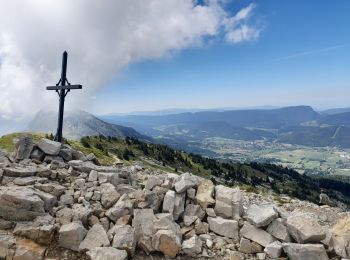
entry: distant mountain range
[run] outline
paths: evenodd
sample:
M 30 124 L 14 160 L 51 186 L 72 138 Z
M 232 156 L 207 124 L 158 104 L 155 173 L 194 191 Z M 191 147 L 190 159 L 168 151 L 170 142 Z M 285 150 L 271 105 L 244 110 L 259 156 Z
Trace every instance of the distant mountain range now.
M 119 124 L 132 127 L 141 133 L 155 138 L 168 144 L 179 147 L 188 145 L 190 143 L 201 143 L 205 138 L 218 137 L 242 140 L 267 140 L 273 142 L 279 142 L 317 147 L 334 146 L 346 148 L 350 148 L 350 112 L 342 112 L 347 110 L 342 109 L 320 112 L 316 112 L 311 106 L 295 106 L 275 109 L 254 109 L 223 111 L 205 111 L 163 115 L 131 115 L 123 116 L 111 115 L 99 117 L 107 122 Z
M 91 114 L 84 111 L 71 111 L 65 112 L 63 133 L 66 138 L 73 139 L 78 139 L 85 136 L 96 136 L 100 135 L 116 137 L 122 138 L 127 137 L 131 137 L 143 140 L 147 140 L 149 138 L 139 133 L 132 128 L 113 124 L 105 122 Z M 56 133 L 57 121 L 57 113 L 49 111 L 39 111 L 35 116 L 28 124 L 27 131 Z

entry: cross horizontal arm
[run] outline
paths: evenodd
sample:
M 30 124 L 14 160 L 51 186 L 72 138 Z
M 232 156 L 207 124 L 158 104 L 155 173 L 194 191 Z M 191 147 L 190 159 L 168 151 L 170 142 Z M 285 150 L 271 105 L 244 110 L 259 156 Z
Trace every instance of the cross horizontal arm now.
M 82 89 L 82 85 L 68 85 L 64 86 L 49 86 L 48 85 L 47 90 L 58 90 L 73 89 Z

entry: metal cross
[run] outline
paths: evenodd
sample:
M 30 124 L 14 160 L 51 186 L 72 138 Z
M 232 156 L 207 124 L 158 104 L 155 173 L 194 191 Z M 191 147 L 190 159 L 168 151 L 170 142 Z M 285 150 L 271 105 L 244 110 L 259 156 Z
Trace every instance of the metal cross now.
M 48 85 L 47 90 L 54 90 L 58 93 L 59 97 L 59 106 L 58 123 L 57 132 L 55 137 L 55 141 L 60 142 L 62 142 L 63 119 L 64 109 L 64 104 L 66 95 L 70 92 L 71 89 L 82 89 L 82 85 L 71 85 L 68 81 L 66 77 L 67 67 L 67 61 L 68 55 L 66 51 L 63 53 L 62 64 L 61 78 L 59 81 L 56 85 L 57 86 L 49 86 Z

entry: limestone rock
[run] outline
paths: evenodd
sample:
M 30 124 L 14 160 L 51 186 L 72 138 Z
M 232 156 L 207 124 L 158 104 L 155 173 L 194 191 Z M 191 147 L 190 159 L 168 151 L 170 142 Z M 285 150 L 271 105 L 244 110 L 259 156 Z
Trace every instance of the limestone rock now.
M 128 197 L 125 193 L 117 202 L 117 203 L 106 212 L 106 216 L 110 219 L 115 222 L 116 221 L 121 217 L 125 215 L 131 215 L 133 211 L 133 203 Z
M 291 240 L 291 239 L 286 226 L 283 222 L 284 222 L 281 218 L 277 218 L 270 223 L 266 231 L 276 238 L 284 242 L 290 242 Z
M 219 185 L 215 187 L 215 194 L 216 202 L 214 210 L 215 210 L 216 215 L 220 216 L 224 218 L 229 218 L 239 219 L 242 215 L 243 211 L 242 196 L 239 187 L 235 188 L 229 188 L 222 185 Z
M 129 225 L 117 225 L 113 227 L 113 229 L 115 233 L 113 240 L 112 246 L 118 249 L 126 250 L 128 253 L 128 255 L 133 256 L 135 252 L 137 242 L 135 234 L 135 229 Z
M 201 207 L 200 205 L 190 204 L 189 203 L 186 207 L 184 214 L 186 216 L 196 216 L 199 218 L 197 219 L 203 220 L 203 219 L 205 216 L 205 212 Z
M 87 226 L 88 222 L 88 219 L 92 213 L 92 212 L 91 208 L 88 207 L 81 204 L 74 204 L 72 208 L 73 212 L 73 221 L 79 221 L 83 223 L 83 225 Z
M 201 239 L 197 236 L 196 235 L 192 237 L 191 238 L 184 241 L 183 241 L 182 245 L 182 249 L 185 254 L 189 256 L 194 257 L 198 256 L 202 251 L 202 243 Z
M 145 189 L 150 190 L 151 190 L 156 186 L 160 186 L 163 182 L 163 181 L 160 177 L 151 175 L 152 176 L 149 176 L 147 180 L 145 185 Z
M 67 148 L 62 148 L 59 152 L 59 154 L 58 155 L 64 159 L 66 161 L 71 161 L 73 157 L 72 152 L 72 150 Z
M 198 182 L 198 180 L 196 176 L 192 175 L 189 173 L 185 173 L 178 177 L 178 178 L 176 182 L 175 183 L 175 189 L 177 193 L 181 193 L 186 191 L 186 190 L 195 186 L 197 186 Z
M 2 170 L 4 171 L 3 174 L 4 176 L 13 177 L 28 177 L 35 176 L 35 175 L 37 172 L 37 168 L 32 166 L 14 166 L 12 167 L 7 167 Z
M 14 252 L 15 243 L 16 241 L 15 237 L 10 234 L 0 232 L 0 259 L 7 259 L 7 258 L 11 259 Z
M 180 250 L 181 248 L 181 241 L 179 237 L 171 230 L 158 230 L 152 239 L 152 244 L 155 250 L 162 252 L 165 256 L 175 257 Z
M 281 242 L 277 241 L 276 241 L 269 244 L 267 245 L 264 250 L 267 255 L 271 258 L 279 258 L 281 256 L 282 252 L 282 246 Z
M 98 172 L 94 170 L 90 171 L 88 179 L 89 182 L 93 182 L 98 180 Z
M 251 240 L 265 247 L 269 244 L 275 241 L 276 239 L 270 235 L 270 234 L 263 230 L 252 225 L 248 222 L 245 222 L 243 227 L 241 228 L 240 232 L 240 236 Z
M 39 216 L 32 222 L 18 222 L 13 232 L 16 235 L 27 238 L 33 240 L 38 243 L 43 244 L 49 245 L 51 242 L 53 237 L 54 229 L 54 224 L 55 222 L 53 218 L 49 215 L 45 215 L 43 216 Z
M 32 151 L 34 147 L 32 135 L 28 135 L 27 136 L 23 136 L 19 138 L 15 144 L 14 159 L 17 160 L 29 159 Z
M 315 218 L 305 213 L 296 212 L 296 213 L 290 215 L 287 219 L 287 224 L 288 230 L 291 236 L 299 243 L 307 243 L 318 242 L 324 239 L 326 235 L 324 231 Z
M 70 208 L 65 207 L 56 212 L 56 218 L 57 218 L 59 223 L 62 225 L 70 223 L 72 221 L 74 214 L 73 210 Z
M 323 245 L 319 244 L 303 244 L 287 243 L 283 243 L 282 246 L 284 251 L 287 255 L 290 260 L 327 260 L 329 259 L 327 255 L 326 251 Z
M 175 191 L 170 190 L 168 191 L 167 191 L 164 197 L 163 204 L 163 212 L 173 214 L 174 210 L 175 202 Z
M 44 255 L 46 250 L 46 248 L 30 240 L 26 239 L 16 240 L 16 249 L 15 254 L 13 260 L 40 260 L 44 259 Z
M 207 207 L 215 204 L 215 200 L 213 197 L 215 186 L 211 180 L 204 180 L 199 183 L 196 196 L 197 201 L 200 205 L 203 209 L 207 208 Z
M 350 216 L 349 214 L 338 220 L 335 224 L 331 229 L 332 236 L 331 245 L 334 249 L 334 250 L 338 255 L 343 257 L 346 258 L 350 258 Z
M 61 143 L 57 142 L 47 139 L 43 138 L 38 142 L 38 146 L 45 154 L 55 156 L 59 154 L 61 147 Z
M 24 187 L 0 187 L 0 217 L 1 217 L 7 220 L 20 221 L 25 221 L 32 220 L 36 217 L 43 214 L 45 211 L 45 203 L 32 189 Z
M 101 198 L 101 202 L 104 208 L 108 209 L 109 208 L 114 204 L 117 202 L 120 197 L 120 194 L 116 191 L 115 186 L 109 183 L 104 183 L 100 186 Z
M 68 224 L 62 225 L 59 231 L 59 246 L 65 248 L 70 249 L 74 251 L 78 251 L 81 243 L 85 237 L 87 233 L 87 231 L 84 227 L 80 222 L 73 222 Z
M 263 251 L 263 249 L 261 245 L 253 241 L 253 242 L 248 239 L 244 238 L 241 238 L 240 243 L 239 251 L 243 253 L 250 254 L 258 253 Z
M 238 233 L 238 222 L 234 220 L 232 220 L 224 219 L 220 217 L 214 218 L 208 217 L 208 219 L 209 229 L 215 233 L 219 235 L 234 239 L 238 241 L 239 238 Z
M 134 212 L 134 218 L 132 222 L 132 226 L 135 228 L 135 232 L 136 238 L 138 242 L 138 246 L 142 249 L 147 253 L 154 251 L 154 247 L 152 245 L 152 236 L 156 233 L 156 229 L 154 225 L 155 216 L 152 209 L 135 209 Z
M 87 250 L 92 249 L 98 247 L 109 246 L 110 244 L 107 234 L 105 230 L 102 226 L 101 224 L 95 224 L 88 232 L 86 236 L 79 246 L 79 250 Z
M 278 213 L 276 212 L 272 204 L 265 205 L 261 205 L 259 206 L 255 204 L 252 204 L 248 209 L 246 213 L 247 217 L 247 219 L 249 222 L 257 227 L 264 227 L 268 225 L 272 220 L 277 218 L 278 217 Z
M 58 197 L 62 195 L 66 189 L 65 187 L 56 183 L 54 183 L 50 182 L 52 183 L 38 184 L 34 185 L 35 188 L 47 193 L 48 193 L 55 196 L 56 197 Z
M 86 253 L 88 257 L 92 260 L 127 260 L 128 258 L 128 256 L 125 250 L 119 250 L 115 248 L 111 247 L 96 247 L 90 250 Z
M 39 161 L 43 161 L 45 156 L 45 153 L 43 151 L 38 148 L 34 148 L 30 156 L 31 159 Z
M 182 193 L 176 193 L 175 195 L 174 206 L 174 210 L 173 214 L 174 220 L 178 220 L 182 216 L 184 212 L 186 193 L 184 192 Z

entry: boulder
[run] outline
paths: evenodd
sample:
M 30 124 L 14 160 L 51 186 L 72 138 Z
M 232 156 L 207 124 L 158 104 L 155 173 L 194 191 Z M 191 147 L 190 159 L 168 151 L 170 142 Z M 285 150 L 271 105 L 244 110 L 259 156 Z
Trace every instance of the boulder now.
M 186 207 L 184 214 L 184 216 L 195 216 L 199 218 L 197 219 L 203 220 L 203 217 L 204 219 L 206 213 L 205 212 L 201 207 L 200 205 L 190 204 L 189 203 Z
M 71 208 L 65 207 L 56 212 L 56 217 L 61 225 L 67 224 L 71 222 L 73 222 L 72 221 L 74 214 L 73 210 Z
M 113 227 L 113 231 L 115 234 L 113 240 L 112 246 L 115 248 L 125 250 L 127 251 L 129 256 L 133 256 L 135 252 L 137 242 L 135 233 L 135 229 L 129 225 L 117 225 Z
M 251 240 L 265 247 L 269 244 L 275 241 L 276 241 L 276 239 L 264 230 L 263 230 L 252 225 L 248 222 L 245 222 L 243 226 L 240 231 L 240 236 Z
M 243 253 L 249 254 L 253 254 L 258 253 L 263 251 L 263 249 L 261 245 L 255 242 L 245 238 L 241 238 L 240 241 L 239 251 Z
M 88 179 L 89 182 L 93 182 L 98 180 L 98 172 L 94 170 L 90 171 Z
M 183 216 L 185 204 L 186 197 L 186 193 L 184 192 L 182 193 L 176 193 L 175 196 L 174 205 L 174 209 L 173 216 L 175 221 L 179 219 L 179 218 Z
M 350 213 L 342 218 L 339 219 L 330 230 L 332 235 L 331 244 L 331 245 L 336 253 L 338 255 L 344 258 L 350 258 Z
M 34 185 L 35 188 L 47 193 L 48 193 L 56 197 L 60 197 L 65 191 L 66 189 L 67 188 L 63 186 L 56 183 L 51 182 L 49 183 L 41 184 L 39 183 Z
M 41 150 L 38 148 L 34 148 L 30 156 L 31 159 L 39 161 L 43 161 L 45 157 L 45 153 Z
M 234 188 L 230 188 L 222 185 L 219 185 L 215 187 L 215 195 L 216 201 L 214 210 L 215 210 L 216 215 L 220 216 L 224 218 L 233 218 L 237 220 L 238 219 L 242 216 L 243 211 L 242 196 L 239 187 Z
M 284 242 L 290 242 L 291 240 L 291 239 L 286 226 L 281 218 L 277 218 L 270 223 L 266 231 L 276 238 Z
M 174 257 L 177 255 L 181 248 L 181 239 L 171 230 L 160 230 L 155 233 L 155 234 L 152 239 L 152 245 L 155 250 L 162 252 L 165 256 Z
M 116 203 L 120 197 L 120 194 L 116 191 L 115 186 L 109 183 L 103 183 L 100 187 L 101 199 L 101 203 L 104 208 L 109 209 L 112 205 Z
M 208 217 L 207 222 L 208 220 L 209 228 L 210 230 L 219 235 L 234 239 L 234 240 L 238 241 L 239 238 L 238 233 L 238 222 L 234 220 L 222 219 L 224 218 L 218 217 L 214 218 L 210 217 Z
M 282 243 L 278 241 L 276 241 L 269 244 L 265 247 L 264 252 L 271 258 L 279 258 L 281 256 L 282 252 Z
M 284 251 L 287 255 L 290 260 L 327 260 L 329 259 L 327 255 L 326 251 L 323 245 L 319 244 L 303 244 L 287 243 L 283 243 L 282 246 Z
M 197 257 L 202 251 L 202 242 L 200 238 L 196 235 L 182 242 L 182 251 L 187 255 L 193 257 Z
M 59 154 L 61 147 L 61 143 L 57 142 L 47 139 L 43 138 L 38 142 L 38 146 L 45 154 L 55 156 Z
M 79 251 L 79 247 L 81 243 L 85 237 L 87 233 L 87 231 L 84 227 L 80 222 L 73 222 L 68 224 L 62 225 L 59 231 L 59 243 L 60 247 L 66 248 L 75 251 Z
M 32 135 L 28 135 L 27 136 L 23 136 L 17 139 L 16 144 L 15 142 L 14 159 L 17 160 L 29 159 L 32 151 L 34 147 Z
M 298 243 L 306 243 L 319 242 L 324 239 L 326 235 L 322 227 L 318 223 L 316 219 L 312 216 L 306 213 L 294 212 L 287 219 L 287 227 L 290 234 Z
M 84 239 L 80 244 L 79 246 L 79 250 L 87 250 L 92 249 L 98 247 L 105 247 L 110 245 L 110 242 L 108 238 L 107 234 L 105 230 L 101 224 L 95 224 L 88 232 Z
M 35 176 L 37 172 L 37 167 L 31 166 L 15 166 L 11 167 L 7 167 L 3 169 L 3 176 L 14 177 L 28 177 Z
M 154 247 L 152 245 L 152 236 L 156 233 L 156 229 L 154 225 L 155 217 L 154 213 L 152 209 L 135 209 L 134 212 L 134 217 L 132 223 L 132 225 L 135 229 L 136 240 L 138 241 L 138 246 L 142 249 L 147 253 L 154 251 Z
M 92 209 L 90 207 L 82 205 L 83 204 L 74 204 L 72 208 L 73 212 L 73 221 L 78 221 L 82 222 L 84 226 L 87 226 L 88 222 L 88 219 L 92 213 Z
M 59 152 L 58 156 L 62 157 L 65 161 L 71 161 L 73 159 L 72 150 L 68 148 L 62 148 Z
M 175 191 L 171 190 L 170 190 L 168 191 L 167 191 L 164 197 L 163 204 L 163 212 L 173 214 L 175 205 Z
M 31 189 L 26 187 L 0 187 L 0 217 L 6 220 L 19 221 L 28 221 L 32 220 L 36 217 L 45 213 L 45 204 L 43 200 Z
M 32 177 L 18 177 L 13 180 L 13 182 L 15 185 L 22 186 L 27 186 L 32 185 L 38 182 L 39 183 L 43 183 L 47 181 L 47 178 L 35 177 L 36 176 Z
M 54 223 L 55 225 L 55 221 L 54 218 L 47 214 L 47 215 L 37 217 L 33 222 L 18 222 L 13 232 L 13 234 L 33 240 L 38 243 L 48 245 L 51 243 L 53 236 L 55 228 Z
M 88 257 L 92 260 L 127 260 L 128 258 L 127 252 L 124 250 L 119 250 L 115 248 L 111 247 L 96 247 L 90 250 L 86 253 Z
M 46 248 L 30 240 L 26 239 L 21 239 L 16 241 L 16 247 L 15 256 L 14 254 L 13 260 L 40 260 L 44 259 L 44 255 L 46 250 Z
M 124 194 L 115 204 L 114 206 L 107 210 L 106 215 L 108 218 L 115 222 L 116 221 L 121 217 L 125 215 L 131 215 L 133 211 L 133 203 L 128 197 L 128 195 Z
M 189 173 L 185 173 L 180 176 L 179 176 L 174 185 L 175 185 L 175 189 L 177 193 L 181 193 L 186 191 L 188 189 L 197 186 L 198 182 L 198 180 L 196 176 L 192 175 Z
M 215 201 L 213 197 L 215 186 L 211 180 L 204 180 L 199 183 L 196 196 L 197 201 L 200 205 L 203 209 L 207 208 L 207 207 L 215 204 Z
M 0 259 L 12 259 L 13 253 L 14 255 L 14 249 L 16 240 L 14 236 L 11 234 L 4 233 L 0 232 Z
M 160 186 L 163 182 L 163 181 L 160 177 L 152 175 L 150 175 L 147 180 L 145 184 L 145 189 L 150 190 L 151 190 L 156 186 Z
M 140 208 L 152 208 L 157 213 L 161 204 L 161 201 L 158 195 L 155 191 L 152 191 L 145 189 L 144 190 L 135 192 L 135 196 L 137 201 L 137 207 Z
M 272 220 L 277 218 L 279 214 L 275 211 L 274 206 L 270 204 L 262 205 L 259 206 L 255 204 L 253 204 L 247 209 L 246 216 L 246 217 L 249 222 L 257 227 L 264 227 L 268 225 Z

